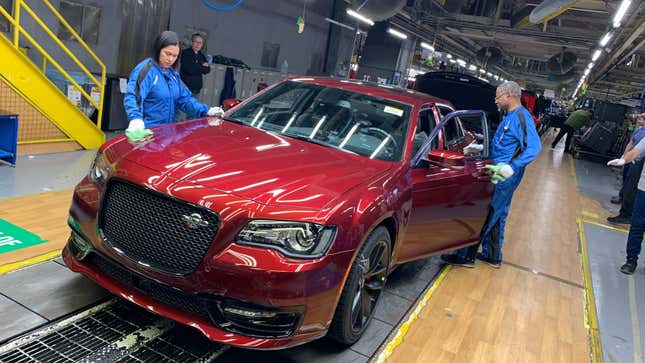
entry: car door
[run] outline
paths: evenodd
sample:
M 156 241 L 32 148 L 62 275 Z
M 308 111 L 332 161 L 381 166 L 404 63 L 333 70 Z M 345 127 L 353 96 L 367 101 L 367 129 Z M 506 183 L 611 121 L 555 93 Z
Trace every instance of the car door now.
M 492 195 L 493 187 L 484 166 L 489 163 L 489 140 L 487 123 L 484 111 L 462 111 L 449 113 L 440 122 L 436 122 L 437 108 L 433 107 L 425 114 L 421 111 L 418 129 L 423 128 L 422 122 L 435 123 L 436 125 L 422 146 L 415 151 L 411 166 L 413 184 L 412 201 L 412 209 L 403 242 L 399 247 L 395 257 L 397 261 L 404 262 L 464 246 L 477 241 L 486 216 Z M 465 155 L 463 149 L 471 142 L 481 146 L 481 151 Z M 468 118 L 468 125 L 475 125 L 472 132 L 464 128 L 462 120 Z M 422 119 L 427 115 L 427 120 Z

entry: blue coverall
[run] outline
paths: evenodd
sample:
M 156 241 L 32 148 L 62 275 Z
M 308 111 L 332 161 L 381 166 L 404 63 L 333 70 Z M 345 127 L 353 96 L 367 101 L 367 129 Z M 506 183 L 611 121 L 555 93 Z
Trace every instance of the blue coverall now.
M 509 113 L 504 117 L 497 130 L 492 141 L 492 155 L 495 165 L 499 163 L 505 163 L 510 165 L 515 173 L 510 178 L 495 185 L 492 201 L 487 219 L 481 233 L 482 253 L 484 257 L 501 262 L 502 258 L 502 248 L 504 240 L 504 230 L 514 191 L 519 186 L 525 171 L 525 167 L 536 158 L 541 149 L 541 142 L 534 125 L 533 118 L 529 111 L 522 106 Z M 474 258 L 478 245 L 458 251 L 460 255 L 464 256 L 468 254 L 468 258 Z M 523 112 L 526 126 L 526 143 L 523 142 L 524 138 L 518 112 Z M 517 148 L 521 151 L 516 155 Z
M 174 122 L 175 118 L 175 112 L 177 108 L 186 113 L 191 118 L 204 117 L 210 108 L 206 105 L 200 103 L 192 97 L 191 93 L 181 80 L 179 75 L 174 69 L 170 68 L 163 70 L 151 58 L 147 58 L 138 64 L 131 73 L 128 82 L 124 99 L 124 104 L 128 120 L 143 119 L 146 128 L 158 126 Z M 138 85 L 140 71 L 147 68 L 147 72 Z

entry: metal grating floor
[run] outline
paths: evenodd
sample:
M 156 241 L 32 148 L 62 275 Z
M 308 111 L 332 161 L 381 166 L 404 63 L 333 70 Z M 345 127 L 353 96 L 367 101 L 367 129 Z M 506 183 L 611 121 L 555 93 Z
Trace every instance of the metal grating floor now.
M 0 362 L 5 363 L 40 362 L 47 363 L 72 362 L 206 362 L 213 360 L 226 349 L 224 346 L 210 341 L 194 329 L 177 325 L 169 321 L 121 300 L 113 300 L 97 308 L 90 310 L 86 313 L 30 334 L 11 343 L 0 350 Z

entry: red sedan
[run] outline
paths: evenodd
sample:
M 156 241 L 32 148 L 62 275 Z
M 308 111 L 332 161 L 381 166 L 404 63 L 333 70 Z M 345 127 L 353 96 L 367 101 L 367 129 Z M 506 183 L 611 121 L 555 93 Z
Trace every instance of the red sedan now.
M 322 78 L 291 78 L 266 89 L 228 111 L 222 118 L 206 118 L 154 128 L 154 135 L 136 144 L 121 137 L 102 145 L 88 175 L 76 187 L 68 219 L 72 234 L 62 256 L 70 269 L 84 274 L 115 294 L 149 310 L 200 330 L 210 339 L 235 346 L 257 349 L 278 349 L 298 345 L 326 335 L 346 346 L 358 340 L 370 321 L 390 271 L 402 263 L 476 243 L 486 216 L 493 188 L 483 166 L 489 162 L 488 128 L 483 111 L 454 111 L 449 103 L 420 93 L 388 87 Z

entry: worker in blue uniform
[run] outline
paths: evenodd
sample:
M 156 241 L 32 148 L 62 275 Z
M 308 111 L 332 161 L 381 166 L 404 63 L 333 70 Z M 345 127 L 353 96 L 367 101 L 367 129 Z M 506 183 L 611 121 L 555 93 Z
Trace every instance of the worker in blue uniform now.
M 124 99 L 124 104 L 129 122 L 126 135 L 130 141 L 139 141 L 153 133 L 149 128 L 174 122 L 176 109 L 180 109 L 192 118 L 207 116 L 219 116 L 223 114 L 223 110 L 218 107 L 210 107 L 197 101 L 181 80 L 178 72 L 179 40 L 177 34 L 171 31 L 164 31 L 156 38 L 152 51 L 152 57 L 145 59 L 134 68 L 129 78 Z
M 504 230 L 514 192 L 521 182 L 526 166 L 535 159 L 541 149 L 541 142 L 535 127 L 531 113 L 520 104 L 521 88 L 517 83 L 508 81 L 504 83 L 497 88 L 495 101 L 500 110 L 506 113 L 496 132 L 492 142 L 492 157 L 495 164 L 486 166 L 493 172 L 492 181 L 495 185 L 492 201 L 487 218 L 480 235 L 481 253 L 477 253 L 480 244 L 459 250 L 455 253 L 440 256 L 445 263 L 473 268 L 476 259 L 483 261 L 496 268 L 501 267 L 502 255 L 502 248 L 504 241 Z

